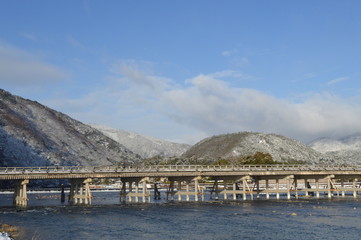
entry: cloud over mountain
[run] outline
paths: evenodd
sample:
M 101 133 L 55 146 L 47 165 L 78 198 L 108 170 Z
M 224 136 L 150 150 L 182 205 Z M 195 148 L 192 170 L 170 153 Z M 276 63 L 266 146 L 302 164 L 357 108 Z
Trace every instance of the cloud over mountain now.
M 35 55 L 0 41 L 0 75 L 1 83 L 5 84 L 16 85 L 21 84 L 30 86 L 34 84 L 44 84 L 44 83 L 62 80 L 68 78 L 68 73 L 62 70 L 58 67 L 54 65 L 48 63 L 40 59 Z
M 227 78 L 242 79 L 243 75 L 234 71 L 223 71 L 219 74 L 200 74 L 190 79 L 185 80 L 182 85 L 171 79 L 160 76 L 151 71 L 152 67 L 147 63 L 132 61 L 121 61 L 112 67 L 113 75 L 109 79 L 106 86 L 95 91 L 77 102 L 88 102 L 92 109 L 101 109 L 102 114 L 93 113 L 93 115 L 106 115 L 106 109 L 112 109 L 113 113 L 118 112 L 120 116 L 126 114 L 129 119 L 141 115 L 145 118 L 161 118 L 171 130 L 167 130 L 182 138 L 188 135 L 188 140 L 192 138 L 193 142 L 207 136 L 225 133 L 243 131 L 252 131 L 274 133 L 280 134 L 306 142 L 321 136 L 341 136 L 361 129 L 361 104 L 359 99 L 344 99 L 326 92 L 316 94 L 310 94 L 296 101 L 289 99 L 281 99 L 264 92 L 253 89 L 236 87 L 232 86 L 223 79 Z M 76 116 L 81 120 L 90 122 L 80 116 Z M 105 102 L 95 101 L 98 99 L 106 99 Z M 108 121 L 98 121 L 111 125 Z M 148 129 L 153 124 L 149 122 Z M 105 103 L 111 104 L 105 107 Z

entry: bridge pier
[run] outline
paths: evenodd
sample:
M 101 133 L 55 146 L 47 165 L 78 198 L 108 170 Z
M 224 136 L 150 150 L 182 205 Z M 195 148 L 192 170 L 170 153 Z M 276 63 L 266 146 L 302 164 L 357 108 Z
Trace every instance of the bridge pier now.
M 132 202 L 134 197 L 135 204 L 139 202 L 139 200 L 144 203 L 148 200 L 149 203 L 150 201 L 151 196 L 147 188 L 147 183 L 149 180 L 148 176 L 144 178 L 121 178 L 122 184 L 122 188 L 120 192 L 120 201 L 125 202 L 127 202 L 126 201 L 128 197 L 128 202 Z M 135 187 L 133 193 L 133 184 L 134 182 Z M 127 189 L 127 182 L 128 184 L 128 192 Z
M 182 201 L 184 195 L 186 199 L 186 201 L 190 201 L 190 196 L 194 196 L 194 200 L 197 201 L 199 200 L 199 195 L 202 195 L 202 200 L 204 199 L 203 192 L 204 191 L 200 191 L 199 182 L 198 183 L 199 177 L 169 177 L 168 179 L 170 182 L 168 190 L 166 194 L 167 194 L 166 199 L 169 200 L 169 194 L 170 196 L 170 200 L 175 200 L 176 195 L 178 199 L 178 201 Z M 192 182 L 194 182 L 194 191 L 191 191 L 190 188 Z M 175 184 L 177 181 L 177 190 L 175 190 Z M 185 183 L 185 189 L 183 189 L 183 187 L 182 183 Z
M 341 196 L 344 197 L 345 197 L 344 181 L 344 178 L 341 178 Z
M 214 181 L 214 183 L 210 192 L 210 197 L 211 201 L 213 198 L 212 196 L 214 192 L 215 195 L 215 200 L 218 200 L 219 198 L 219 192 L 221 192 L 218 188 L 218 178 L 215 178 Z
M 28 198 L 27 197 L 27 185 L 29 182 L 29 180 L 16 180 L 14 184 L 14 193 L 13 202 L 15 206 L 20 207 L 26 207 L 27 205 Z
M 357 179 L 354 178 L 353 181 L 353 186 L 352 184 L 353 190 L 353 195 L 355 199 L 357 197 L 356 184 Z
M 256 190 L 256 198 L 259 199 L 260 197 L 260 178 L 258 177 L 255 178 Z
M 201 195 L 201 200 L 204 201 L 204 192 L 202 188 L 201 190 L 199 183 L 199 179 L 201 179 L 201 177 L 198 177 L 194 178 L 194 189 L 195 187 L 194 195 L 195 201 L 199 201 L 199 195 Z
M 243 200 L 247 200 L 247 194 L 249 194 L 251 199 L 253 200 L 253 189 L 250 188 L 248 182 L 251 178 L 250 176 L 243 176 L 245 177 L 240 176 L 234 177 L 235 176 L 229 177 L 225 176 L 221 178 L 223 181 L 223 188 L 219 189 L 219 183 L 220 177 L 214 179 L 214 183 L 210 192 L 210 199 L 213 199 L 213 192 L 214 194 L 215 201 L 219 199 L 219 194 L 223 195 L 223 200 L 227 200 L 229 196 L 228 195 L 232 196 L 233 200 L 237 199 L 239 195 L 243 195 Z M 238 183 L 242 183 L 242 189 L 239 188 Z
M 93 180 L 90 178 L 86 179 L 71 179 L 71 186 L 69 196 L 69 203 L 72 204 L 81 204 L 90 205 L 92 201 L 92 197 L 89 184 Z
M 316 193 L 316 197 L 317 199 L 320 198 L 320 188 L 319 179 L 317 179 L 319 178 L 315 179 L 316 189 L 315 188 Z
M 294 182 L 295 192 L 295 198 L 298 199 L 299 198 L 298 189 L 298 179 L 296 178 L 294 178 Z

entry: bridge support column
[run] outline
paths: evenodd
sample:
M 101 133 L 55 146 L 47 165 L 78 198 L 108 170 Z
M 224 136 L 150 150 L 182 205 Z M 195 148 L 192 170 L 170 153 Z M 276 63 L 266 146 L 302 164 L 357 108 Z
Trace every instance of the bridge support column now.
M 195 190 L 194 193 L 195 201 L 198 201 L 199 187 L 198 178 L 195 178 L 194 181 L 194 186 Z M 201 196 L 204 197 L 204 195 Z
M 319 179 L 315 179 L 316 185 L 316 190 L 315 188 L 316 194 L 316 198 L 320 198 L 320 190 Z
M 227 200 L 228 199 L 227 190 L 227 182 L 228 181 L 224 180 L 223 189 L 223 196 L 224 200 Z
M 260 179 L 258 178 L 256 178 L 256 191 L 257 193 L 256 198 L 259 199 L 260 197 Z
M 214 185 L 215 196 L 215 200 L 218 200 L 219 198 L 219 194 L 218 183 L 218 179 L 216 179 Z
M 174 200 L 175 191 L 174 188 L 174 180 L 170 180 L 169 188 L 168 189 L 167 193 L 166 197 L 167 195 L 166 199 L 169 200 L 169 194 L 171 195 L 170 200 Z
M 202 194 L 202 200 L 204 199 L 203 192 L 199 190 L 199 182 L 198 184 L 199 177 L 193 178 L 195 177 L 171 177 L 167 179 L 171 182 L 170 183 L 169 188 L 167 192 L 167 201 L 169 193 L 171 196 L 171 200 L 174 200 L 174 196 L 177 196 L 178 201 L 182 201 L 184 195 L 186 201 L 190 201 L 190 196 L 194 196 L 196 202 L 197 201 L 199 200 L 199 194 Z M 191 186 L 191 182 L 194 182 L 194 192 L 190 190 Z M 175 182 L 177 182 L 177 190 L 174 189 Z M 185 189 L 183 189 L 184 185 L 182 185 L 182 183 L 184 184 L 185 182 Z
M 122 181 L 122 187 L 120 193 L 120 201 L 125 203 L 126 201 L 126 182 L 124 181 Z
M 233 183 L 232 190 L 233 188 L 233 200 L 236 200 L 237 198 L 237 193 L 236 195 L 237 188 L 237 184 L 235 180 Z
M 214 191 L 217 200 L 218 194 L 223 194 L 223 199 L 226 200 L 228 199 L 230 194 L 232 196 L 233 200 L 235 200 L 240 196 L 242 195 L 244 200 L 247 200 L 247 194 L 250 194 L 250 197 L 253 201 L 253 190 L 249 187 L 248 182 L 248 181 L 252 178 L 248 176 L 238 177 L 228 176 L 230 177 L 223 177 L 223 183 L 224 185 L 222 189 L 219 189 L 218 180 L 220 179 L 215 179 L 214 182 L 215 180 L 213 187 L 211 191 L 211 195 Z M 242 189 L 238 186 L 238 182 L 242 184 Z
M 132 202 L 134 197 L 134 201 L 137 203 L 140 201 L 144 203 L 148 200 L 149 203 L 150 201 L 151 196 L 147 188 L 147 183 L 149 180 L 148 176 L 145 178 L 121 178 L 122 184 L 122 188 L 120 192 L 120 201 L 124 202 L 128 199 L 129 202 Z M 133 190 L 133 182 L 135 184 L 134 193 Z M 127 189 L 127 182 L 128 184 L 128 192 Z
M 90 205 L 92 201 L 92 197 L 90 189 L 90 185 L 89 185 L 92 181 L 91 177 L 87 179 L 71 179 L 71 186 L 69 196 L 69 202 L 72 204 L 81 204 Z
M 182 181 L 178 181 L 178 186 L 177 190 L 178 196 L 178 201 L 182 201 L 182 193 L 181 195 L 182 187 Z
M 264 180 L 266 181 L 266 199 L 270 199 L 269 188 L 269 179 Z
M 357 198 L 356 183 L 357 179 L 354 178 L 353 181 L 352 185 L 353 191 L 353 197 L 356 198 Z
M 190 185 L 189 187 L 190 182 L 188 181 L 186 181 L 186 191 L 188 194 L 186 196 L 186 201 L 190 201 L 189 192 L 190 194 Z M 195 190 L 196 192 L 196 189 Z
M 298 191 L 298 183 L 297 178 L 294 179 L 295 193 L 295 198 L 298 199 L 299 198 Z
M 61 203 L 64 203 L 65 201 L 65 189 L 63 188 L 65 188 L 63 184 L 61 184 Z
M 219 193 L 220 191 L 218 187 L 218 179 L 215 179 L 214 182 L 211 192 L 210 197 L 211 200 L 212 198 L 213 193 L 215 194 L 215 198 L 213 199 L 218 200 L 219 198 Z
M 243 184 L 242 188 L 243 186 L 243 200 L 247 200 L 246 189 L 247 184 L 247 180 L 245 179 L 242 180 L 242 186 Z
M 344 181 L 343 177 L 341 180 L 341 190 L 342 188 L 341 195 L 343 197 L 345 197 Z
M 332 197 L 331 188 L 331 180 L 328 176 L 327 181 L 327 186 L 328 198 L 331 198 Z
M 160 192 L 158 188 L 158 183 L 155 182 L 154 185 L 154 200 L 161 200 Z
M 14 195 L 13 202 L 15 206 L 20 207 L 26 207 L 27 205 L 28 198 L 27 197 L 27 185 L 29 182 L 29 180 L 19 180 L 14 182 Z
M 279 180 L 277 177 L 276 182 L 276 199 L 280 199 L 279 186 Z
M 287 179 L 287 199 L 290 200 L 291 198 L 291 179 L 289 176 Z
M 304 185 L 305 197 L 309 197 L 308 187 L 309 188 L 311 188 L 309 183 L 308 180 L 309 179 L 304 179 Z

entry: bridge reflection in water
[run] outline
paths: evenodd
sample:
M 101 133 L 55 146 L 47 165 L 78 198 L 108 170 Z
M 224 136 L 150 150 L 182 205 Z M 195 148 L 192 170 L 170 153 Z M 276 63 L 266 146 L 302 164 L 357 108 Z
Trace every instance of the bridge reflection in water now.
M 152 197 L 147 185 L 153 185 L 153 191 L 155 200 L 160 197 L 158 181 L 162 182 L 163 187 L 166 186 L 166 198 L 170 200 L 178 200 L 195 201 L 204 200 L 205 191 L 209 192 L 212 199 L 235 199 L 252 200 L 263 196 L 267 199 L 274 197 L 279 200 L 281 195 L 291 199 L 291 195 L 297 199 L 302 196 L 308 197 L 313 196 L 319 199 L 321 195 L 327 197 L 351 195 L 356 198 L 360 190 L 361 166 L 317 166 L 295 165 L 257 165 L 223 166 L 181 165 L 158 165 L 146 167 L 127 167 L 107 166 L 85 167 L 75 166 L 29 167 L 12 167 L 0 168 L 0 181 L 14 181 L 14 205 L 23 207 L 27 206 L 27 184 L 32 180 L 63 179 L 69 179 L 71 184 L 68 201 L 72 204 L 91 204 L 92 195 L 90 185 L 93 179 L 118 178 L 122 184 L 120 195 L 121 201 L 148 202 Z

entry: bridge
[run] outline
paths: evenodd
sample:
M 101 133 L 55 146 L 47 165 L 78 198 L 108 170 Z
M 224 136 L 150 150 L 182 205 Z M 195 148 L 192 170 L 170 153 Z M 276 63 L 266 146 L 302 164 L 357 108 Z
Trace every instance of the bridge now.
M 157 182 L 161 181 L 166 187 L 166 198 L 172 200 L 176 199 L 190 201 L 190 199 L 195 201 L 204 200 L 204 192 L 208 190 L 212 199 L 230 199 L 237 200 L 240 196 L 243 200 L 259 198 L 263 196 L 267 199 L 274 197 L 279 200 L 281 195 L 291 200 L 291 196 L 297 198 L 301 196 L 319 198 L 323 196 L 330 198 L 334 196 L 344 197 L 349 194 L 356 198 L 360 190 L 361 172 L 361 166 L 325 166 L 303 165 L 250 165 L 228 166 L 178 165 L 156 165 L 144 167 L 98 166 L 60 166 L 38 167 L 0 167 L 0 181 L 14 181 L 14 206 L 27 207 L 27 184 L 32 180 L 42 180 L 65 179 L 70 180 L 69 203 L 74 204 L 91 204 L 91 184 L 93 179 L 115 178 L 121 180 L 120 199 L 124 201 L 146 202 L 151 200 L 151 193 L 147 186 L 151 183 L 155 199 L 159 198 L 160 194 Z M 64 199 L 64 189 L 62 189 L 62 199 Z

